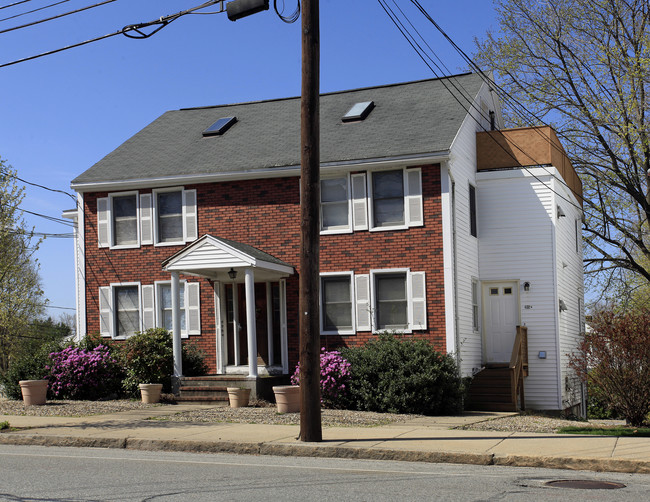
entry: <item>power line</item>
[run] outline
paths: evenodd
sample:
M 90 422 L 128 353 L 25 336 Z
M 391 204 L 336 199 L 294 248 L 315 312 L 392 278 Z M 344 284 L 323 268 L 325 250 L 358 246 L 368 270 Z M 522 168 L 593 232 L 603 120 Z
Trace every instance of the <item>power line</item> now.
M 126 26 L 118 31 L 73 44 L 57 49 L 52 50 L 6 63 L 0 64 L 0 68 L 11 66 L 20 63 L 51 55 L 70 49 L 78 47 L 118 35 L 125 35 L 132 31 L 140 32 L 140 36 L 130 36 L 130 38 L 147 38 L 153 35 L 173 21 L 182 16 L 218 3 L 222 4 L 227 0 L 210 0 L 200 5 L 171 15 L 161 17 L 154 21 Z M 150 34 L 144 34 L 138 30 L 152 25 L 161 25 Z
M 28 181 L 17 176 L 17 175 L 10 172 L 4 169 L 0 169 L 0 173 L 4 174 L 4 175 L 12 177 L 26 184 L 54 192 L 59 193 L 66 195 L 76 202 L 77 202 L 76 197 L 68 192 L 62 190 L 56 189 L 51 188 L 43 185 Z
M 117 0 L 103 0 L 105 1 L 96 4 L 84 7 L 78 9 L 39 20 L 10 28 L 4 30 L 0 30 L 0 34 L 1 34 L 32 26 L 60 18 L 77 13 L 97 7 L 116 1 Z
M 36 12 L 50 8 L 61 4 L 69 1 L 71 0 L 61 0 L 61 1 L 45 6 L 18 14 L 1 19 L 0 18 L 0 22 L 2 22 L 16 18 Z
M 3 6 L 0 6 L 0 10 L 12 7 L 18 5 L 26 3 L 32 0 L 20 0 L 22 1 L 15 2 L 11 4 Z
M 10 233 L 15 235 L 30 236 L 34 236 L 50 238 L 74 238 L 74 233 L 46 233 L 33 231 L 29 231 L 14 229 L 7 229 L 6 231 Z
M 46 219 L 53 222 L 62 224 L 68 226 L 75 227 L 74 223 L 68 220 L 63 219 L 34 212 L 19 207 L 18 209 L 23 212 L 28 214 Z
M 386 4 L 386 0 L 378 0 L 383 9 L 413 49 L 437 78 L 441 77 L 427 61 L 428 58 L 430 61 L 446 76 L 435 62 L 415 39 L 415 37 L 401 21 L 392 9 Z M 440 79 L 443 85 L 459 104 L 479 126 L 483 131 L 488 132 L 483 125 L 469 110 L 473 107 L 481 116 L 482 112 L 476 106 L 473 99 L 463 94 L 450 77 L 449 82 L 468 102 L 468 106 L 464 105 L 456 94 L 450 90 L 444 79 Z M 576 204 L 571 200 L 559 193 L 534 174 L 530 168 L 526 166 L 520 166 L 526 171 L 535 179 L 550 191 L 582 212 L 582 207 Z M 431 47 L 413 25 L 406 15 L 393 0 L 393 1 L 404 17 L 417 33 L 431 51 L 435 53 Z M 437 27 L 437 24 L 416 0 L 411 0 L 425 16 L 429 20 Z M 517 159 L 501 145 L 492 135 L 489 135 L 492 141 L 494 141 L 498 147 L 515 160 Z M 512 141 L 513 146 L 533 160 L 535 159 Z M 446 33 L 445 36 L 454 47 L 458 47 Z M 551 144 L 550 139 L 541 134 L 541 131 L 535 131 Z M 560 179 L 559 181 L 570 189 L 565 181 Z M 479 69 L 482 79 L 487 79 Z M 490 86 L 493 81 L 486 81 Z

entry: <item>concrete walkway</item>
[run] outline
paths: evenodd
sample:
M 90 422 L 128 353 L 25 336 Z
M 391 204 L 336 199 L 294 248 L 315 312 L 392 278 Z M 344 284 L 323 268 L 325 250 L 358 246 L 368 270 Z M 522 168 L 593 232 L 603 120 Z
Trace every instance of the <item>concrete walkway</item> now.
M 650 473 L 650 438 L 620 438 L 614 437 L 456 430 L 449 428 L 483 421 L 508 414 L 500 413 L 472 413 L 461 416 L 420 418 L 404 423 L 373 427 L 328 427 L 323 429 L 323 441 L 319 443 L 305 443 L 298 440 L 299 426 L 225 423 L 197 423 L 160 421 L 166 415 L 198 408 L 190 405 L 178 405 L 171 410 L 165 407 L 78 418 L 14 416 L 0 415 L 0 422 L 7 421 L 17 430 L 0 432 L 0 444 L 127 448 L 144 450 L 243 453 L 261 455 L 279 455 L 393 460 L 538 467 L 636 473 Z

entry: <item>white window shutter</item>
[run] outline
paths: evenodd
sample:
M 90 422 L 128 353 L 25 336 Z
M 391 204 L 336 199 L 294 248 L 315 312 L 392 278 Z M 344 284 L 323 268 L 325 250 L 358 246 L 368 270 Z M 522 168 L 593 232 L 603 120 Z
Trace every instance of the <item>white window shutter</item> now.
M 100 322 L 100 335 L 104 337 L 108 337 L 112 336 L 112 323 L 113 319 L 112 296 L 112 287 L 99 287 L 99 300 Z
M 406 209 L 406 220 L 408 226 L 421 226 L 424 224 L 423 217 L 422 183 L 421 174 L 421 168 L 411 169 L 406 170 L 406 201 L 405 205 Z
M 427 328 L 426 319 L 426 293 L 425 272 L 411 272 L 409 275 L 410 299 L 411 299 L 410 306 L 411 311 L 410 314 L 411 324 L 410 328 L 413 330 L 422 330 Z
M 109 202 L 109 198 L 97 198 L 97 220 L 98 242 L 99 247 L 101 248 L 110 246 L 109 224 L 110 220 Z
M 356 327 L 357 331 L 371 331 L 370 291 L 370 278 L 368 274 L 363 274 L 359 275 L 355 275 L 355 291 L 356 313 Z
M 183 228 L 184 240 L 186 242 L 192 241 L 198 239 L 197 220 L 197 193 L 195 189 L 193 190 L 183 190 L 183 218 L 184 224 Z
M 187 316 L 186 320 L 187 326 L 188 335 L 201 335 L 200 312 L 200 283 L 196 282 L 189 282 L 185 284 L 186 296 L 186 306 Z
M 153 229 L 152 206 L 152 194 L 140 194 L 140 216 L 141 238 L 141 245 L 148 245 L 153 244 Z
M 366 175 L 364 173 L 351 175 L 352 195 L 353 230 L 368 230 L 367 198 L 366 195 Z
M 154 285 L 141 285 L 142 311 L 142 329 L 146 330 L 155 328 L 155 313 L 154 290 Z

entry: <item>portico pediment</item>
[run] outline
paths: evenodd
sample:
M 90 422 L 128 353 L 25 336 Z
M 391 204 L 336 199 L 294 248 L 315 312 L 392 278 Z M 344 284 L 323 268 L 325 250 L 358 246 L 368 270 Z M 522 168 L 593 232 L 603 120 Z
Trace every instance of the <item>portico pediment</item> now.
M 254 268 L 255 281 L 276 280 L 282 277 L 287 277 L 295 272 L 292 266 L 273 256 L 252 246 L 234 241 L 206 234 L 199 239 L 165 260 L 162 264 L 164 271 L 177 271 L 184 274 L 203 276 L 216 280 L 232 282 L 228 275 L 228 271 L 232 269 L 238 272 L 247 268 Z M 238 273 L 236 281 L 243 282 L 243 273 Z

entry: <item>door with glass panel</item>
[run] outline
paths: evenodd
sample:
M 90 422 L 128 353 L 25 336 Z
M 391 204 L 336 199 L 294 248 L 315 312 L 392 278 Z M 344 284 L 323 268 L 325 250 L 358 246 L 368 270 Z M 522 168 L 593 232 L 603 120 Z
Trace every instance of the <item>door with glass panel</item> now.
M 520 321 L 520 316 L 518 286 L 517 282 L 491 282 L 483 284 L 483 302 L 485 353 L 487 363 L 505 363 L 510 361 L 511 355 L 516 334 L 516 328 Z

